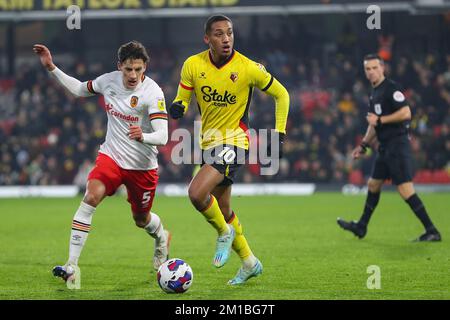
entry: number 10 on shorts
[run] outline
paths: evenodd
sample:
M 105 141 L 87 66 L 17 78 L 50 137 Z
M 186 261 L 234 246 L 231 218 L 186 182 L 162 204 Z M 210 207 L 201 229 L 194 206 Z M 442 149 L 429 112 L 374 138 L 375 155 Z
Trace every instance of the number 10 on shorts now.
M 224 163 L 229 163 L 233 162 L 236 156 L 236 153 L 229 147 L 225 147 L 218 155 L 219 158 L 224 158 L 222 159 L 226 162 Z

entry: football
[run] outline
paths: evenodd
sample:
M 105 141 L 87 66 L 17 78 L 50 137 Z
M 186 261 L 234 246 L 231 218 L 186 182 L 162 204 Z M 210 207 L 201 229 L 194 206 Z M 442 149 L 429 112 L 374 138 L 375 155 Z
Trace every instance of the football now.
M 159 268 L 157 274 L 157 280 L 159 285 L 164 292 L 169 293 L 183 293 L 187 291 L 191 286 L 193 281 L 193 272 L 190 266 L 186 262 L 181 259 L 177 258 L 172 258 L 162 264 Z

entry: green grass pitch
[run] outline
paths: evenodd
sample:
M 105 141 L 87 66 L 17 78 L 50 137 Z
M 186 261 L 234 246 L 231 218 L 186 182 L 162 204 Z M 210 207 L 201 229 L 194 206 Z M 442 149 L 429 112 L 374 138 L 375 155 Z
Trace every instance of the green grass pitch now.
M 431 217 L 440 230 L 443 238 L 442 243 L 413 243 L 409 241 L 423 232 L 419 222 L 398 194 L 385 192 L 374 215 L 366 239 L 360 240 L 337 227 L 336 216 L 352 219 L 359 218 L 365 196 L 346 196 L 336 193 L 321 193 L 305 197 L 260 196 L 256 197 L 233 197 L 232 202 L 233 208 L 240 218 L 251 247 L 264 265 L 264 274 L 239 287 L 231 287 L 226 284 L 241 265 L 235 253 L 223 268 L 215 269 L 212 265 L 216 233 L 193 208 L 187 198 L 156 197 L 153 207 L 173 234 L 170 256 L 182 258 L 190 264 L 194 272 L 194 282 L 189 291 L 181 295 L 169 295 L 162 292 L 156 283 L 156 273 L 150 270 L 153 251 L 153 240 L 145 232 L 134 225 L 126 200 L 119 196 L 105 199 L 94 215 L 92 229 L 81 257 L 82 290 L 69 291 L 61 280 L 53 277 L 50 271 L 54 265 L 64 263 L 67 257 L 71 220 L 81 198 L 65 199 L 0 199 L 0 299 L 192 299 L 235 300 L 242 299 L 287 300 L 314 299 L 450 299 L 450 194 L 446 193 L 421 195 Z M 371 265 L 378 265 L 381 271 L 381 289 L 368 289 L 366 284 L 369 276 L 366 269 Z

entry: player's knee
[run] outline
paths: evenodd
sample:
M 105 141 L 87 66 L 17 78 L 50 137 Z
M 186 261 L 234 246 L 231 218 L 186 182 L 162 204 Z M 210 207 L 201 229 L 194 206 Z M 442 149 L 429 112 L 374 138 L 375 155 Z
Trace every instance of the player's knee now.
M 95 207 L 100 203 L 103 197 L 101 194 L 99 194 L 92 192 L 87 191 L 84 197 L 83 201 L 89 205 Z
M 146 228 L 144 227 L 148 224 L 144 221 L 140 220 L 135 220 L 135 225 L 140 228 Z
M 368 190 L 373 193 L 379 193 L 381 190 L 382 183 L 379 182 L 372 179 L 369 179 L 368 184 Z
M 189 188 L 188 192 L 189 198 L 191 202 L 197 210 L 202 211 L 200 210 L 204 210 L 207 205 L 207 195 L 205 195 L 197 190 L 196 190 L 193 188 Z
M 135 225 L 140 228 L 144 228 L 148 225 L 150 221 L 150 216 L 149 218 L 148 214 L 133 214 L 133 218 L 135 222 Z
M 415 190 L 412 183 L 403 183 L 405 184 L 398 185 L 397 188 L 398 191 L 401 196 L 404 200 L 406 200 L 412 196 L 414 193 L 415 195 Z

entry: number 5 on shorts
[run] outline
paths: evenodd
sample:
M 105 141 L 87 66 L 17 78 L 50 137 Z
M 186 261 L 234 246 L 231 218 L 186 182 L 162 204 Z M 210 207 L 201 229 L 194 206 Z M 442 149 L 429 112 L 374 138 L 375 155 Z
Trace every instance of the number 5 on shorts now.
M 144 193 L 143 192 L 142 205 L 145 205 L 149 203 L 151 199 L 151 191 L 148 191 Z

